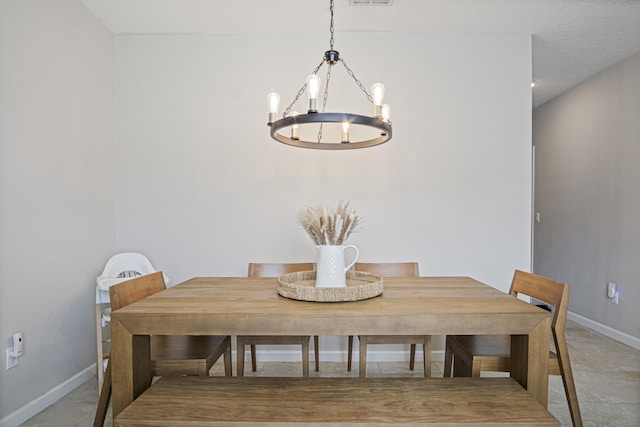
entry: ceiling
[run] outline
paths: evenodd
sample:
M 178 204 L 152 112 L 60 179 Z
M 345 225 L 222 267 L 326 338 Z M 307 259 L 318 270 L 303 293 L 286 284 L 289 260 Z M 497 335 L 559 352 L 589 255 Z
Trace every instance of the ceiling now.
M 640 0 L 393 0 L 391 5 L 349 5 L 347 0 L 335 0 L 335 34 L 342 32 L 399 32 L 489 34 L 532 34 L 533 62 L 533 76 L 536 86 L 533 90 L 533 107 L 538 106 L 570 88 L 640 50 Z M 329 1 L 323 0 L 78 0 L 104 23 L 114 34 L 292 34 L 329 32 Z

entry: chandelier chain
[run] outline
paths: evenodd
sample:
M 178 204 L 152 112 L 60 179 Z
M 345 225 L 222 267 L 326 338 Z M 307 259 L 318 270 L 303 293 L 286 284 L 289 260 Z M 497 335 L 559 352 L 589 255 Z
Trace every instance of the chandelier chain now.
M 355 82 L 366 96 L 371 103 L 375 102 L 374 101 L 372 97 L 367 91 L 363 84 L 361 83 L 359 79 L 357 79 L 353 72 L 348 66 L 342 57 L 338 61 L 342 62 L 349 75 L 353 78 Z
M 329 65 L 328 67 L 325 87 L 323 97 L 323 101 L 322 112 L 324 113 L 326 109 L 326 106 L 328 97 L 328 93 L 329 85 L 331 77 L 331 71 L 333 66 Z M 321 123 L 319 128 L 318 135 L 318 143 L 320 143 L 322 138 L 323 124 L 324 123 Z
M 305 83 L 299 91 L 293 100 L 289 105 L 284 111 L 282 116 L 285 117 L 289 114 L 290 111 L 293 106 L 304 92 L 307 86 L 307 85 L 306 81 Z M 322 60 L 320 63 L 314 70 L 311 74 L 316 74 L 325 61 L 324 56 Z
M 323 97 L 323 105 L 322 112 L 325 112 L 325 109 L 328 97 L 328 93 L 329 85 L 331 77 L 331 71 L 333 66 L 329 65 L 327 72 L 326 83 L 324 92 Z
M 334 1 L 332 0 L 330 2 L 330 12 L 331 16 L 330 23 L 330 47 L 332 51 L 334 47 Z

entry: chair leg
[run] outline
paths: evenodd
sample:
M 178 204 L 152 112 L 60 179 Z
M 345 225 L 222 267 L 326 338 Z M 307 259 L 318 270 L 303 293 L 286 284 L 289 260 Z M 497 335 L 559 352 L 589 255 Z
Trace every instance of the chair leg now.
M 474 377 L 480 377 L 481 373 L 481 362 L 474 360 L 472 360 L 471 371 L 471 376 Z
M 348 371 L 351 371 L 352 367 L 352 361 L 353 345 L 354 337 L 352 336 L 348 336 L 348 367 L 347 365 Z
M 463 357 L 454 357 L 453 364 L 453 377 L 480 377 L 481 369 L 481 362 L 473 357 L 469 360 L 465 361 Z
M 309 376 L 309 337 L 302 337 L 302 353 L 303 373 L 303 377 L 308 378 Z
M 111 384 L 111 360 L 109 359 L 107 363 L 107 368 L 104 377 L 94 420 L 93 427 L 102 427 L 106 418 L 112 391 Z
M 416 348 L 416 344 L 411 344 L 410 347 L 410 362 L 409 367 L 411 371 L 413 371 L 415 366 L 415 360 Z
M 444 368 L 444 376 L 445 378 L 453 376 L 452 375 L 452 364 L 454 356 L 452 348 L 447 344 L 445 347 Z
M 566 342 L 563 335 L 554 336 L 559 366 L 572 421 L 574 427 L 582 427 L 583 425 L 575 385 Z
M 225 376 L 232 376 L 232 360 L 231 347 L 230 342 L 229 344 L 225 350 L 223 356 L 224 366 L 225 372 Z
M 237 340 L 237 376 L 239 377 L 243 377 L 244 375 L 244 355 L 245 349 L 244 338 L 238 335 Z
M 212 368 L 213 364 L 213 363 L 209 365 L 204 360 L 202 363 L 198 363 L 197 372 L 197 376 L 210 376 L 210 369 Z
M 102 340 L 102 311 L 101 304 L 96 304 L 96 321 L 97 343 L 97 362 L 96 366 L 97 368 L 98 388 L 98 392 L 100 393 L 104 379 L 103 364 L 103 354 L 104 352 Z
M 251 351 L 251 355 L 252 371 L 255 372 L 257 371 L 257 362 L 256 351 L 256 347 L 255 345 L 251 345 L 250 347 Z
M 359 336 L 359 377 L 363 378 L 366 377 L 367 350 L 367 336 Z
M 318 336 L 314 336 L 314 346 L 315 366 L 315 371 L 318 372 L 319 372 L 319 338 Z
M 424 339 L 423 350 L 424 378 L 431 378 L 431 364 L 432 366 L 431 359 L 432 361 L 431 354 L 431 336 L 425 336 Z
M 468 372 L 469 370 L 467 366 L 463 362 L 461 357 L 455 357 L 454 355 L 453 362 L 453 369 L 452 376 L 455 377 L 466 377 L 470 376 Z

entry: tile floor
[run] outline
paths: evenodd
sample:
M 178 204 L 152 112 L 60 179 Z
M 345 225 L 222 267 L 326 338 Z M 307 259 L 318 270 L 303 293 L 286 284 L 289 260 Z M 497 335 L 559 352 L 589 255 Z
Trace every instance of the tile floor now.
M 568 322 L 566 333 L 584 425 L 592 427 L 640 427 L 640 351 L 634 349 L 572 322 Z M 30 427 L 73 426 L 92 426 L 97 400 L 97 380 L 94 379 L 77 388 L 55 404 L 35 416 L 22 425 Z M 554 376 L 550 378 L 549 403 L 549 411 L 561 421 L 562 426 L 571 426 L 571 421 L 565 397 L 561 378 Z M 415 372 L 408 371 L 408 363 L 368 363 L 367 376 L 423 376 L 418 363 Z M 249 366 L 245 369 L 246 375 L 277 376 L 294 376 L 301 375 L 300 363 L 258 363 L 258 372 L 252 374 Z M 351 373 L 346 371 L 346 363 L 321 363 L 320 373 L 315 373 L 312 369 L 312 376 L 357 376 L 357 363 Z M 443 364 L 439 362 L 434 362 L 432 376 L 442 376 Z M 223 373 L 222 364 L 218 363 L 213 368 L 212 374 L 219 375 Z M 105 425 L 111 425 L 110 414 Z

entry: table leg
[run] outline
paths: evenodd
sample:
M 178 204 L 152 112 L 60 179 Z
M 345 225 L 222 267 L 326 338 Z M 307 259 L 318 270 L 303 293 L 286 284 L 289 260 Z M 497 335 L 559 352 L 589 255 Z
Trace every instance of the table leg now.
M 550 331 L 550 324 L 549 317 L 547 317 L 539 324 L 527 335 L 512 336 L 511 343 L 511 376 L 519 382 L 524 387 L 546 408 L 548 403 L 548 375 Z
M 125 409 L 128 405 L 151 385 L 150 348 L 150 337 L 133 335 L 117 320 L 112 317 L 111 326 L 111 361 L 112 367 L 111 371 L 113 392 L 112 397 L 112 408 L 114 421 L 117 415 Z

